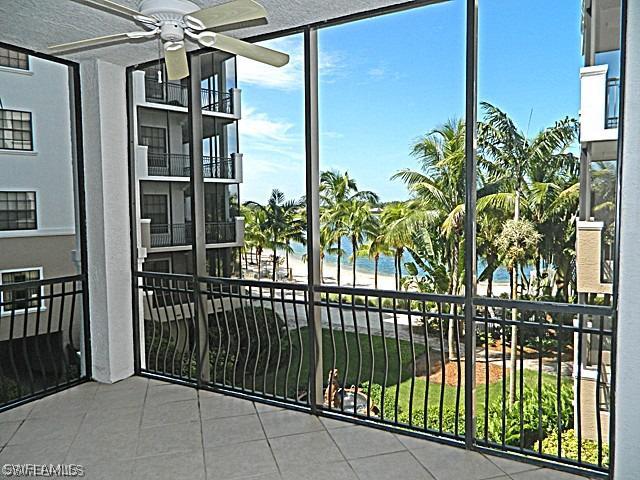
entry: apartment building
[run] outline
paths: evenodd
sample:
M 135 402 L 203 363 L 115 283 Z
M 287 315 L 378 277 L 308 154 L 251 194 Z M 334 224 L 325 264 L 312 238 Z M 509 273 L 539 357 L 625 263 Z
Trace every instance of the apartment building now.
M 0 47 L 0 285 L 33 282 L 24 288 L 9 287 L 0 294 L 0 364 L 11 365 L 14 373 L 25 367 L 23 357 L 8 363 L 7 354 L 13 350 L 36 345 L 43 353 L 37 368 L 46 376 L 55 371 L 55 378 L 74 367 L 81 328 L 78 318 L 83 314 L 80 301 L 72 306 L 61 301 L 58 291 L 44 286 L 34 286 L 34 282 L 79 274 L 80 270 L 78 203 L 72 131 L 72 117 L 70 91 L 70 74 L 67 66 L 5 47 Z M 57 321 L 59 313 L 65 310 L 70 313 L 64 322 Z M 52 359 L 57 356 L 66 360 L 58 362 Z M 9 375 L 5 366 L 4 375 Z
M 620 40 L 621 36 L 621 0 L 585 0 L 583 16 L 583 48 L 585 65 L 580 71 L 580 146 L 580 188 L 579 217 L 576 222 L 576 259 L 577 287 L 580 303 L 610 304 L 613 292 L 616 219 L 616 202 L 621 74 Z M 581 427 L 586 438 L 597 438 L 599 430 L 603 436 L 608 436 L 610 391 L 611 345 L 596 334 L 585 334 L 575 338 L 575 351 L 583 351 L 582 362 L 573 368 L 577 391 L 575 408 L 583 410 Z M 584 314 L 583 325 L 597 332 L 599 328 L 611 328 L 611 320 Z M 591 407 L 598 404 L 598 413 Z
M 133 129 L 135 156 L 136 217 L 139 228 L 138 263 L 139 269 L 154 272 L 187 274 L 192 272 L 192 216 L 191 209 L 188 95 L 187 79 L 180 81 L 169 81 L 162 62 L 157 61 L 137 68 L 132 75 Z M 201 56 L 201 93 L 203 134 L 202 143 L 202 161 L 205 186 L 205 229 L 207 256 L 207 269 L 210 275 L 224 277 L 239 276 L 239 248 L 244 243 L 244 221 L 239 215 L 239 185 L 242 181 L 242 157 L 238 142 L 238 122 L 241 117 L 240 91 L 237 87 L 235 56 L 219 52 L 212 52 Z

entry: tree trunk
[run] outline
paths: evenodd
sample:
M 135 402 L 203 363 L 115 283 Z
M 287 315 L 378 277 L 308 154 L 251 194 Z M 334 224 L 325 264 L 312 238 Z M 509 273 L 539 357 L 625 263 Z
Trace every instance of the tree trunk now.
M 337 250 L 338 248 L 337 257 L 337 285 L 341 285 L 341 255 L 342 251 L 341 250 L 341 237 L 339 237 L 337 241 Z
M 260 247 L 258 247 L 256 251 L 257 256 L 258 274 L 258 279 L 262 278 L 261 277 L 261 260 L 262 248 Z
M 397 289 L 398 291 L 401 290 L 402 274 L 402 257 L 403 249 L 399 248 L 396 253 L 397 257 L 398 278 L 398 282 Z

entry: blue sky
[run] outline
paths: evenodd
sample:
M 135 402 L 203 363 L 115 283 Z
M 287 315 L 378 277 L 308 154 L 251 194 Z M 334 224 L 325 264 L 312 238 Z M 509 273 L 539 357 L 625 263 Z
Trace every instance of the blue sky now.
M 348 170 L 361 189 L 375 190 L 384 201 L 407 198 L 407 191 L 401 183 L 388 180 L 399 169 L 417 166 L 409 154 L 411 142 L 446 120 L 464 115 L 465 4 L 463 0 L 452 1 L 320 30 L 320 85 L 321 169 Z M 479 29 L 479 99 L 491 102 L 508 112 L 522 128 L 532 134 L 566 115 L 577 118 L 579 106 L 579 69 L 581 65 L 580 0 L 538 0 L 526 3 L 513 0 L 483 0 L 480 4 Z M 240 58 L 238 65 L 239 85 L 243 92 L 243 119 L 240 123 L 240 145 L 244 156 L 244 183 L 241 189 L 241 200 L 265 201 L 272 188 L 279 188 L 292 198 L 304 194 L 304 144 L 302 36 L 296 35 L 264 43 L 291 54 L 291 63 L 280 70 Z

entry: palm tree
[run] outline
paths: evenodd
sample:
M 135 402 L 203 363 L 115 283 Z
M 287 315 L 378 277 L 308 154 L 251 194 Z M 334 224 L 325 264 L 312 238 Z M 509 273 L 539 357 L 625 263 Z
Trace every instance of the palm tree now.
M 353 286 L 356 287 L 356 277 L 357 259 L 360 246 L 367 237 L 371 236 L 375 228 L 375 218 L 372 212 L 372 206 L 370 202 L 355 198 L 351 198 L 342 205 L 342 221 L 346 235 L 350 239 L 352 247 L 352 258 L 353 262 L 352 267 Z
M 411 208 L 407 202 L 392 202 L 385 205 L 384 206 L 380 217 L 383 241 L 394 253 L 395 281 L 396 290 L 400 290 L 402 282 L 402 259 L 405 249 L 412 244 L 412 236 L 416 226 L 413 218 Z
M 245 205 L 250 205 L 258 210 L 263 212 L 262 221 L 258 223 L 260 229 L 264 231 L 269 241 L 269 246 L 273 252 L 272 281 L 276 281 L 277 259 L 277 249 L 287 250 L 290 246 L 288 242 L 295 236 L 291 234 L 290 225 L 295 211 L 299 209 L 303 204 L 301 200 L 286 200 L 284 193 L 277 189 L 273 189 L 266 205 L 261 205 L 255 202 L 246 202 Z
M 343 221 L 344 207 L 350 200 L 359 200 L 371 202 L 377 202 L 378 198 L 376 194 L 370 191 L 359 191 L 355 180 L 351 178 L 347 172 L 341 173 L 337 171 L 326 171 L 321 173 L 320 182 L 321 217 L 320 219 L 322 224 L 327 226 L 332 234 L 329 238 L 329 242 L 337 244 L 337 282 L 339 286 L 341 282 L 341 260 L 343 253 L 341 242 L 343 236 L 347 233 Z
M 244 243 L 245 253 L 247 248 L 255 251 L 257 260 L 258 272 L 258 280 L 261 276 L 261 261 L 263 249 L 269 243 L 269 239 L 267 238 L 266 231 L 260 227 L 266 220 L 266 212 L 262 209 L 256 208 L 255 204 L 251 204 L 247 203 L 241 207 L 245 221 L 245 232 Z
M 374 288 L 378 289 L 379 262 L 381 255 L 390 256 L 395 255 L 395 252 L 386 241 L 386 238 L 381 229 L 379 220 L 373 222 L 372 228 L 370 232 L 367 241 L 359 248 L 359 255 L 366 256 L 374 261 Z
M 566 164 L 571 158 L 567 151 L 576 138 L 577 124 L 575 120 L 567 118 L 557 122 L 552 126 L 542 131 L 532 139 L 528 139 L 528 134 L 518 129 L 515 123 L 505 112 L 486 102 L 481 102 L 485 120 L 479 123 L 478 128 L 481 157 L 480 166 L 489 171 L 489 179 L 498 186 L 499 192 L 484 197 L 478 201 L 478 206 L 492 204 L 499 208 L 512 210 L 514 223 L 521 219 L 521 210 L 528 207 L 528 196 L 535 182 L 536 174 Z M 515 402 L 515 379 L 517 364 L 517 327 L 514 323 L 512 330 L 510 369 L 511 378 L 510 393 L 510 401 Z M 520 258 L 514 258 L 510 263 L 510 274 L 512 278 L 511 298 L 515 300 L 518 296 L 519 275 L 518 265 L 523 266 Z M 512 308 L 512 321 L 517 321 L 517 310 Z M 527 281 L 522 274 L 522 282 Z
M 405 169 L 395 174 L 391 179 L 400 179 L 407 185 L 413 197 L 408 202 L 410 219 L 407 221 L 413 222 L 416 228 L 436 228 L 449 253 L 446 257 L 448 264 L 450 283 L 447 293 L 458 294 L 461 287 L 461 248 L 463 244 L 465 188 L 464 166 L 465 156 L 465 127 L 461 120 L 450 120 L 417 140 L 412 147 L 412 155 L 418 159 L 421 171 Z

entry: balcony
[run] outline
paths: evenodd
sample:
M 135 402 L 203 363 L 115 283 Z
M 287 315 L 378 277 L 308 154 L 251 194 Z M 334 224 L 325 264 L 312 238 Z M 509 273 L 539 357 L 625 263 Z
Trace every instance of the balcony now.
M 143 101 L 147 103 L 160 104 L 186 109 L 189 101 L 189 90 L 188 86 L 180 83 L 166 82 L 159 83 L 156 78 L 149 78 L 145 77 L 144 80 L 144 92 L 137 101 Z M 227 92 L 201 88 L 201 103 L 203 111 L 215 113 L 230 117 L 236 118 L 240 118 L 240 90 L 234 87 Z M 139 73 L 144 77 L 144 72 Z
M 111 385 L 89 382 L 0 414 L 0 464 L 78 464 L 84 467 L 85 479 L 130 478 L 222 480 L 241 479 L 313 479 L 338 478 L 347 480 L 429 479 L 556 479 L 573 480 L 579 477 L 441 444 L 271 406 L 261 403 L 141 377 L 132 377 Z
M 581 81 L 580 132 L 580 142 L 589 142 L 615 141 L 618 137 L 618 123 L 620 96 L 620 79 L 608 77 L 608 65 L 597 65 L 582 68 L 580 73 Z
M 192 223 L 176 224 L 150 224 L 142 223 L 143 230 L 147 224 L 150 230 L 149 239 L 150 245 L 143 244 L 142 246 L 146 248 L 163 248 L 168 247 L 191 246 L 192 242 Z M 224 222 L 205 222 L 205 235 L 207 244 L 232 244 L 230 246 L 240 245 L 243 241 L 244 223 L 244 219 L 238 216 L 234 221 Z M 146 238 L 145 232 L 143 232 L 143 239 Z
M 181 177 L 187 179 L 191 176 L 190 158 L 189 154 L 158 153 L 150 153 L 146 152 L 139 152 L 142 157 L 140 164 L 142 168 L 141 177 Z M 242 154 L 233 154 L 229 157 L 224 157 L 202 156 L 203 174 L 205 179 L 233 180 L 239 184 L 242 180 L 238 174 L 242 168 L 238 166 L 242 160 Z M 146 161 L 143 159 L 146 155 Z

